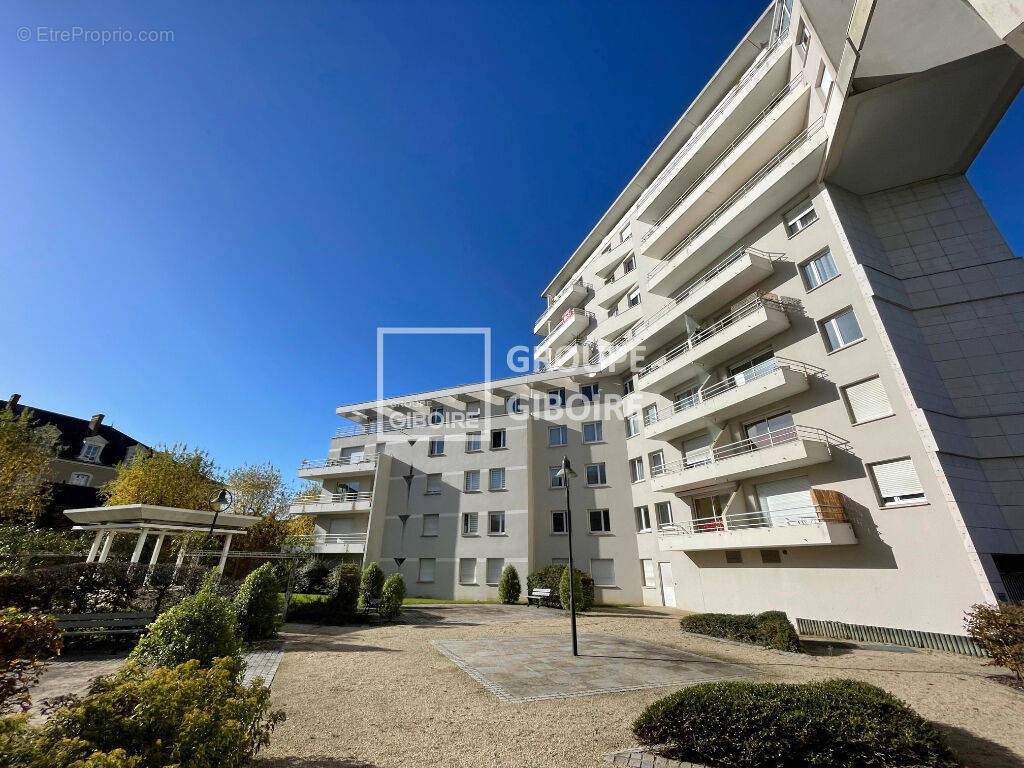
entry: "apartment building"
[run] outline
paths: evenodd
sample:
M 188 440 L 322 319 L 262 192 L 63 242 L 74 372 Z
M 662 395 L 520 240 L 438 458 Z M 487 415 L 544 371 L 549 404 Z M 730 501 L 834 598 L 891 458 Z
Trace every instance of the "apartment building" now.
M 574 557 L 594 577 L 599 600 L 731 612 L 784 609 L 792 618 L 961 635 L 963 610 L 975 603 L 1024 597 L 1024 263 L 1010 251 L 964 173 L 1024 82 L 1024 18 L 1007 4 L 937 0 L 781 0 L 770 5 L 543 291 L 546 307 L 535 324 L 537 374 L 340 407 L 338 414 L 355 423 L 332 438 L 327 459 L 306 463 L 299 476 L 321 482 L 324 489 L 297 501 L 293 511 L 316 514 L 319 551 L 370 560 L 405 575 L 412 595 L 494 598 L 500 568 L 512 563 L 522 574 L 566 558 L 564 489 L 554 471 L 565 453 L 580 477 L 571 481 Z

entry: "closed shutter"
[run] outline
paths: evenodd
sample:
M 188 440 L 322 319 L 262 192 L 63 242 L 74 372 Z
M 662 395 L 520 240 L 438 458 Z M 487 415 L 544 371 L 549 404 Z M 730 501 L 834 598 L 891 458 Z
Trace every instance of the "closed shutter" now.
M 432 558 L 421 558 L 419 561 L 419 581 L 424 582 L 435 582 L 436 559 Z
M 803 476 L 756 485 L 756 490 L 761 510 L 768 513 L 773 526 L 792 524 L 795 517 L 811 514 L 812 502 L 808 476 Z
M 439 516 L 435 514 L 430 514 L 428 515 L 424 515 L 423 522 L 423 535 L 428 536 L 434 536 L 438 535 L 438 530 Z
M 711 454 L 710 447 L 712 440 L 711 434 L 706 434 L 684 441 L 683 446 L 684 459 L 687 466 L 693 466 L 705 463 L 711 460 Z
M 504 565 L 504 560 L 501 558 L 488 558 L 486 562 L 486 578 L 488 584 L 496 584 L 499 582 Z
M 591 574 L 596 586 L 615 586 L 614 563 L 612 559 L 591 559 Z
M 350 534 L 354 532 L 354 520 L 350 518 L 337 518 L 330 521 L 330 534 L 335 535 L 339 535 Z
M 860 423 L 892 414 L 892 409 L 884 388 L 879 378 L 875 377 L 866 381 L 846 387 L 845 392 L 854 423 Z
M 914 497 L 923 495 L 924 491 L 912 462 L 909 458 L 873 465 L 872 469 L 880 496 L 884 499 L 902 497 Z
M 459 581 L 462 583 L 471 583 L 475 582 L 476 559 L 472 558 L 462 558 L 459 562 Z
M 653 560 L 647 559 L 641 559 L 644 584 L 645 587 L 652 587 L 656 585 Z

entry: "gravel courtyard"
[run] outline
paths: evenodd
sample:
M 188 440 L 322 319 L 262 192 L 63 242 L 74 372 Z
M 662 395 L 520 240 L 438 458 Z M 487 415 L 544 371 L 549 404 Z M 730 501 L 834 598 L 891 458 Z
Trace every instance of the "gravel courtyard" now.
M 644 706 L 675 689 L 664 688 L 522 703 L 504 703 L 437 650 L 431 642 L 564 634 L 568 653 L 568 626 L 563 614 L 516 606 L 446 606 L 435 614 L 420 605 L 407 623 L 376 628 L 287 625 L 282 633 L 288 642 L 272 688 L 274 706 L 285 710 L 289 718 L 275 733 L 261 763 L 265 768 L 395 768 L 407 766 L 597 768 L 605 754 L 633 746 L 630 724 Z M 791 656 L 684 635 L 678 629 L 678 614 L 654 609 L 604 609 L 580 618 L 580 633 L 615 635 L 755 668 L 765 680 L 797 682 L 830 677 L 853 677 L 879 685 L 900 697 L 943 729 L 957 753 L 972 768 L 1024 768 L 1024 694 L 986 679 L 997 671 L 977 659 L 927 651 L 902 653 L 846 647 L 837 642 L 830 658 L 823 642 L 813 655 Z

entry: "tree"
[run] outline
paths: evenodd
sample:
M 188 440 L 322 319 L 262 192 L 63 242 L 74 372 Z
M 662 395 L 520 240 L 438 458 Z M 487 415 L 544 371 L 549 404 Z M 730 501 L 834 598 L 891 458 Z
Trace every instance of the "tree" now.
M 50 487 L 46 476 L 52 460 L 56 457 L 59 433 L 52 425 L 34 427 L 32 423 L 32 412 L 24 408 L 18 415 L 9 408 L 0 409 L 0 520 L 24 522 L 41 514 L 49 497 Z
M 507 604 L 513 604 L 518 603 L 521 592 L 521 585 L 517 570 L 513 565 L 510 564 L 505 566 L 499 580 L 498 588 L 499 598 L 502 603 Z
M 312 532 L 312 517 L 288 518 L 288 511 L 291 495 L 290 489 L 282 480 L 280 471 L 270 463 L 258 465 L 243 465 L 229 473 L 226 483 L 234 495 L 233 513 L 259 516 L 261 520 L 248 529 L 247 535 L 240 539 L 236 548 L 240 551 L 257 552 L 278 552 L 289 536 Z
M 966 616 L 965 625 L 969 635 L 991 655 L 994 663 L 1009 668 L 1016 676 L 1018 680 L 1024 679 L 1024 618 L 1024 603 L 1001 603 L 995 606 L 983 604 L 974 605 Z
M 144 504 L 211 511 L 211 500 L 220 486 L 217 468 L 208 453 L 197 448 L 189 448 L 183 444 L 170 447 L 162 447 L 145 456 L 137 456 L 132 462 L 119 464 L 116 468 L 117 476 L 102 488 L 106 505 Z

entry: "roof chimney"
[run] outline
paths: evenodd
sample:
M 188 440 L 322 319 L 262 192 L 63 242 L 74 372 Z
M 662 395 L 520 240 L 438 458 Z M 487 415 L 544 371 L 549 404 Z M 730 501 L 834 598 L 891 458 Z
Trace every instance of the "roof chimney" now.
M 17 393 L 10 395 L 7 406 L 10 410 L 14 411 L 13 410 L 20 400 L 21 395 Z
M 104 414 L 97 414 L 92 416 L 89 425 L 90 432 L 95 435 L 104 418 Z

